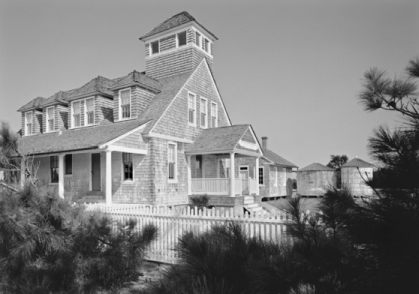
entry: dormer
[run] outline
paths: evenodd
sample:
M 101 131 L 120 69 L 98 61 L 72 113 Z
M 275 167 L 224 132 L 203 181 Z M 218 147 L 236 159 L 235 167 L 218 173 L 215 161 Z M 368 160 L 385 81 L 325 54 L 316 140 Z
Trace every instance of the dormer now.
M 67 122 L 69 129 L 74 129 L 93 126 L 98 124 L 105 119 L 113 122 L 112 111 L 113 113 L 113 92 L 109 89 L 115 82 L 102 76 L 98 76 L 80 88 L 70 91 L 71 93 L 66 97 L 66 101 L 68 101 L 69 111 Z
M 46 99 L 42 104 L 42 115 L 43 127 L 42 129 L 43 133 L 51 133 L 59 130 L 64 128 L 67 129 L 68 107 L 68 102 L 64 99 L 68 96 L 67 92 L 60 91 Z
M 111 88 L 114 92 L 113 107 L 113 113 L 114 121 L 123 121 L 138 118 L 141 114 L 149 105 L 154 98 L 160 91 L 161 85 L 158 81 L 147 76 L 143 73 L 134 70 L 126 76 L 117 80 Z
M 218 38 L 201 25 L 188 12 L 182 12 L 170 18 L 140 38 L 145 43 L 146 65 L 146 74 L 152 78 L 159 79 L 191 71 L 201 62 L 202 58 L 206 58 L 212 71 L 213 57 L 213 44 Z
M 17 110 L 21 112 L 22 120 L 21 127 L 22 125 L 22 136 L 36 135 L 37 134 L 42 133 L 42 105 L 47 99 L 41 97 L 37 97 Z

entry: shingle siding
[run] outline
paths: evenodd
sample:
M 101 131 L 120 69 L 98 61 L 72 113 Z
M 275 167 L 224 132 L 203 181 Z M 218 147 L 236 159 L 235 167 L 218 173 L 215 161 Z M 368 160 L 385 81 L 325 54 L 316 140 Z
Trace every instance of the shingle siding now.
M 142 130 L 139 130 L 119 140 L 112 144 L 112 145 L 116 146 L 120 146 L 145 150 L 147 149 L 147 145 L 144 141 L 141 134 Z
M 133 86 L 128 88 L 132 89 L 131 90 L 131 118 L 135 118 L 139 117 L 142 112 L 148 107 L 154 98 L 155 94 L 138 86 Z M 119 89 L 115 93 L 113 101 L 113 115 L 114 121 L 119 121 Z
M 113 122 L 113 108 L 114 106 L 113 99 L 100 96 L 96 96 L 95 103 L 95 123 L 98 124 L 103 120 L 105 119 L 110 121 Z

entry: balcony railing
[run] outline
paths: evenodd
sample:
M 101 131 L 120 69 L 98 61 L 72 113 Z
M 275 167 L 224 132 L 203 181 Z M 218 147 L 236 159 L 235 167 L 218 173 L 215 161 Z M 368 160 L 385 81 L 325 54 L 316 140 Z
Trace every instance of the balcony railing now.
M 197 194 L 220 195 L 229 195 L 230 191 L 230 178 L 192 178 L 192 194 Z M 246 179 L 234 178 L 235 188 L 235 195 L 251 195 L 256 193 L 257 189 L 257 180 L 250 178 Z

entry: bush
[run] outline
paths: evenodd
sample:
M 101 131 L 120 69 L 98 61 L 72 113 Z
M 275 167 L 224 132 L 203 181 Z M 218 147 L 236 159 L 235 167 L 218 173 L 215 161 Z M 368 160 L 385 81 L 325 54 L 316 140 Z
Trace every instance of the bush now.
M 156 238 L 156 227 L 148 226 L 138 233 L 135 221 L 131 220 L 119 225 L 116 231 L 112 229 L 113 223 L 111 219 L 97 212 L 85 212 L 83 206 L 71 205 L 58 197 L 53 191 L 40 187 L 27 185 L 17 193 L 0 196 L 0 273 L 3 278 L 0 290 L 4 293 L 90 293 L 101 290 L 110 290 L 115 291 L 131 281 L 137 280 L 145 248 Z
M 207 207 L 209 201 L 209 197 L 205 194 L 205 195 L 194 196 L 190 197 L 192 203 L 192 207 L 198 207 L 200 209 Z

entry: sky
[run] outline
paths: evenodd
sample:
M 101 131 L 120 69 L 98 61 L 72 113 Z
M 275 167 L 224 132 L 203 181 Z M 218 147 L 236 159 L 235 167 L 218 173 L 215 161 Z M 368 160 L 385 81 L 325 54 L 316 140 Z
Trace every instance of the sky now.
M 112 79 L 124 76 L 133 70 L 145 71 L 144 43 L 138 38 L 169 17 L 186 10 L 201 24 L 218 37 L 214 45 L 214 76 L 233 124 L 251 124 L 259 138 L 267 136 L 269 149 L 302 168 L 314 162 L 328 164 L 331 154 L 345 154 L 351 159 L 356 156 L 375 164 L 368 152 L 367 144 L 374 128 L 385 123 L 395 129 L 403 120 L 394 114 L 382 111 L 367 113 L 357 99 L 362 88 L 363 74 L 373 66 L 386 70 L 390 77 L 400 76 L 410 60 L 419 55 L 419 0 L 353 0 L 349 1 L 337 0 L 261 0 L 257 1 L 183 0 L 172 1 L 94 0 L 85 1 L 41 0 L 0 0 L 0 120 L 9 122 L 13 130 L 18 131 L 22 124 L 17 109 L 38 96 L 47 98 L 57 92 L 78 88 L 99 75 Z

